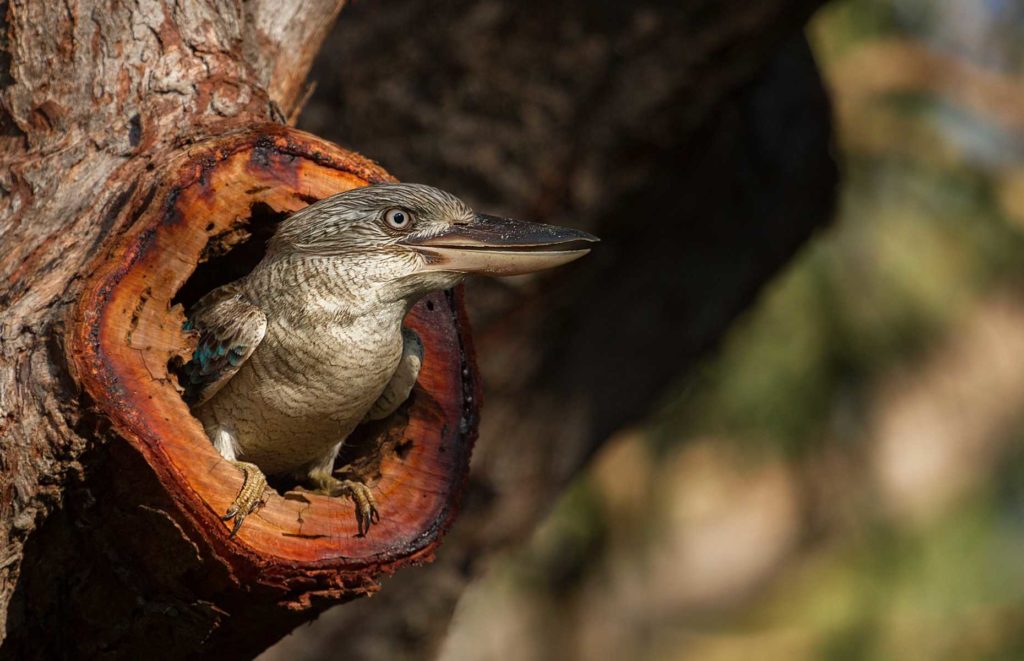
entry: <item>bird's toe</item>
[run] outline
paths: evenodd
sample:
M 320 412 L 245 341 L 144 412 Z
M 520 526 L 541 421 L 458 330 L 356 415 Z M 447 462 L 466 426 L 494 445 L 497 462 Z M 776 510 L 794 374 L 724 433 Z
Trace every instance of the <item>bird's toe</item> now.
M 229 537 L 234 537 L 242 525 L 247 516 L 259 510 L 265 503 L 264 499 L 267 488 L 266 478 L 260 469 L 254 464 L 246 462 L 232 462 L 243 471 L 244 480 L 240 491 L 221 519 L 225 521 L 233 521 L 233 526 Z
M 355 505 L 358 532 L 358 536 L 365 536 L 373 524 L 379 523 L 380 517 L 372 491 L 365 483 L 354 480 L 339 480 L 334 491 L 335 495 L 347 495 L 352 499 Z

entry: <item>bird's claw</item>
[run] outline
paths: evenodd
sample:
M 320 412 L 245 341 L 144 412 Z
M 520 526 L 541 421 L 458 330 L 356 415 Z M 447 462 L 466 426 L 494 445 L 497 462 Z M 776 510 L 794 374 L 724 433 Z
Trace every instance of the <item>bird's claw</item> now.
M 243 471 L 244 479 L 240 492 L 220 520 L 234 522 L 229 537 L 234 538 L 247 516 L 257 511 L 265 504 L 264 497 L 267 486 L 266 478 L 260 469 L 254 464 L 246 462 L 231 462 Z
M 379 523 L 380 517 L 375 500 L 369 487 L 362 482 L 351 480 L 339 480 L 335 486 L 335 495 L 348 495 L 353 501 L 355 505 L 358 531 L 358 536 L 363 537 L 369 532 L 371 525 Z
M 375 499 L 370 488 L 361 481 L 350 479 L 340 479 L 330 475 L 313 475 L 311 480 L 316 487 L 315 491 L 331 497 L 348 496 L 354 501 L 358 536 L 363 537 L 368 533 L 372 525 L 380 522 L 381 518 L 376 505 Z

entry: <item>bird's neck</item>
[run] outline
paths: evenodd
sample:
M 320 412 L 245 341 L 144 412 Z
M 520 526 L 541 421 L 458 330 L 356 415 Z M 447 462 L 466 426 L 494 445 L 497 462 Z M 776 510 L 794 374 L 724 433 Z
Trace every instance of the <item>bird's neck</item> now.
M 306 319 L 342 323 L 369 315 L 377 317 L 395 317 L 396 323 L 401 321 L 413 301 L 394 297 L 387 284 L 368 277 L 356 259 L 302 255 L 288 255 L 265 260 L 246 278 L 247 289 L 254 298 L 259 298 L 262 306 L 277 315 L 298 320 Z

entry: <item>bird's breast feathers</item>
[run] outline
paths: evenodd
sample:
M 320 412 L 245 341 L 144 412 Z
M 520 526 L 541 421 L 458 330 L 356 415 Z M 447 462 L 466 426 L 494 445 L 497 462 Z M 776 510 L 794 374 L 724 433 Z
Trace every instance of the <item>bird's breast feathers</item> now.
M 377 319 L 303 329 L 271 319 L 262 343 L 230 382 L 205 405 L 204 425 L 225 424 L 232 429 L 243 456 L 258 464 L 279 467 L 269 472 L 290 471 L 324 456 L 353 430 L 381 394 L 397 368 L 402 350 L 400 323 L 381 325 Z

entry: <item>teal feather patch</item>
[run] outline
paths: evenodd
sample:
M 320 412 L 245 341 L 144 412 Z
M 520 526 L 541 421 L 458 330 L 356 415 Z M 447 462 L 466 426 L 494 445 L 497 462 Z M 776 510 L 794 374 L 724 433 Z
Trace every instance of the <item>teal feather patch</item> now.
M 191 358 L 180 370 L 180 381 L 184 389 L 184 399 L 193 406 L 207 400 L 226 384 L 252 354 L 262 339 L 266 331 L 267 322 L 265 314 L 233 285 L 226 285 L 204 296 L 189 313 L 187 321 L 183 325 L 184 330 L 198 332 L 199 337 Z

